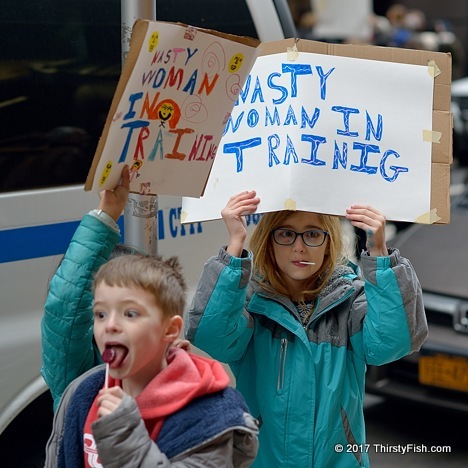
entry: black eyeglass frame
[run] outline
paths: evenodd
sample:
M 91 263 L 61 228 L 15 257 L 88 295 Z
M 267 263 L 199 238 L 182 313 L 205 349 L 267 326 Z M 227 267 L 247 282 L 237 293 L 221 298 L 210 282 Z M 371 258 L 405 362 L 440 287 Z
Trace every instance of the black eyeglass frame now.
M 276 228 L 271 231 L 272 237 L 275 243 L 282 246 L 289 246 L 293 245 L 296 241 L 298 236 L 300 236 L 304 244 L 309 247 L 319 247 L 323 245 L 326 240 L 330 232 L 318 229 L 310 229 L 306 231 L 300 233 L 295 231 L 291 229 L 283 228 Z M 312 245 L 308 244 L 304 238 L 304 234 L 308 233 L 311 232 L 319 232 L 325 234 L 321 243 L 316 245 Z M 276 240 L 275 233 L 278 231 L 286 231 L 294 233 L 294 239 L 289 243 L 281 243 Z

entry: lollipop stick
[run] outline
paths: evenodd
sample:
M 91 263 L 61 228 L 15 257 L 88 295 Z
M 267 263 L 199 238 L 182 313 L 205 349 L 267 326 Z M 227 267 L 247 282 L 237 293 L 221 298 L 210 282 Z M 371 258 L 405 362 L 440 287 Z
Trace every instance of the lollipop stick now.
M 108 389 L 109 371 L 109 364 L 113 362 L 116 358 L 116 352 L 114 348 L 108 347 L 103 351 L 102 358 L 106 365 L 105 382 L 105 386 L 104 388 Z
M 106 389 L 108 388 L 109 372 L 109 363 L 106 363 L 106 367 L 105 378 L 104 388 Z

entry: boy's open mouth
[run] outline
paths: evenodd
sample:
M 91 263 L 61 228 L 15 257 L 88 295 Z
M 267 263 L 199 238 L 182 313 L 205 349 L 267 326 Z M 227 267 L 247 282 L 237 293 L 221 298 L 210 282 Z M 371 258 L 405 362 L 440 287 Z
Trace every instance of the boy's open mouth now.
M 121 365 L 128 353 L 128 348 L 122 345 L 117 344 L 107 345 L 102 355 L 103 362 L 109 363 L 109 366 L 113 368 L 119 367 Z

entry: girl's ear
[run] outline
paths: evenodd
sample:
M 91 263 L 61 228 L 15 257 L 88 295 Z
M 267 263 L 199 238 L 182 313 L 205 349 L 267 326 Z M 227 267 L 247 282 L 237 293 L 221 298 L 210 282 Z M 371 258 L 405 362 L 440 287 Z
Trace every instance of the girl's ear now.
M 180 315 L 176 315 L 169 318 L 165 333 L 165 337 L 168 341 L 172 341 L 176 340 L 179 336 L 183 326 L 183 319 Z

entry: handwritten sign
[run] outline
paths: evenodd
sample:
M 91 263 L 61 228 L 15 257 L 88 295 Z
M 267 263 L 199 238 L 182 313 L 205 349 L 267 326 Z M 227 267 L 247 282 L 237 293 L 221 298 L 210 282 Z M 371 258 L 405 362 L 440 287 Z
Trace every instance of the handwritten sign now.
M 370 203 L 392 220 L 415 221 L 430 210 L 431 176 L 431 140 L 434 80 L 426 66 L 354 58 L 303 52 L 286 52 L 259 57 L 249 75 L 226 127 L 204 194 L 201 198 L 183 198 L 183 222 L 190 222 L 220 218 L 220 212 L 231 196 L 242 191 L 255 189 L 261 199 L 258 212 L 294 209 L 341 215 L 353 203 Z
M 130 168 L 131 191 L 135 193 L 198 196 L 202 193 L 226 124 L 244 82 L 257 55 L 257 41 L 213 32 L 179 24 L 138 20 L 133 28 L 131 47 L 85 187 L 86 190 L 98 191 L 115 186 L 126 163 Z

